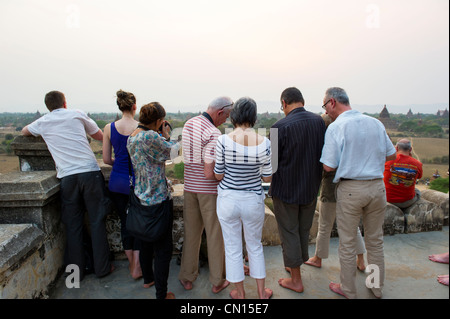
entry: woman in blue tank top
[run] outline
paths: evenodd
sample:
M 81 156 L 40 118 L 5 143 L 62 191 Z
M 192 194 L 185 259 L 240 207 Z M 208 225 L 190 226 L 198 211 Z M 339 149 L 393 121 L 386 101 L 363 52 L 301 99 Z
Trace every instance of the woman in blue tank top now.
M 140 241 L 129 234 L 126 228 L 126 211 L 130 189 L 129 180 L 129 158 L 126 146 L 128 137 L 137 127 L 138 123 L 134 118 L 137 109 L 135 96 L 131 93 L 120 90 L 117 93 L 117 104 L 122 114 L 122 118 L 119 120 L 106 125 L 104 129 L 103 150 L 103 160 L 105 164 L 113 165 L 108 186 L 115 209 L 119 216 L 121 221 L 121 228 L 122 244 L 126 255 L 130 263 L 129 267 L 131 275 L 135 279 L 142 277 L 142 272 L 139 261 Z M 114 158 L 111 151 L 114 150 Z M 134 173 L 133 175 L 133 183 L 134 181 Z

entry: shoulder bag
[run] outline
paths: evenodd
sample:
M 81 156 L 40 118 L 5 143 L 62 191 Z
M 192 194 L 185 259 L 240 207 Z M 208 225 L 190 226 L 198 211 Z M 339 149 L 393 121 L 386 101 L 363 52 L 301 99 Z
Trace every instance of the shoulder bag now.
M 173 200 L 168 198 L 161 203 L 149 206 L 142 205 L 140 199 L 136 196 L 134 191 L 135 189 L 132 180 L 132 174 L 131 159 L 129 155 L 130 190 L 127 213 L 126 227 L 130 234 L 146 242 L 156 242 L 171 228 L 173 220 Z

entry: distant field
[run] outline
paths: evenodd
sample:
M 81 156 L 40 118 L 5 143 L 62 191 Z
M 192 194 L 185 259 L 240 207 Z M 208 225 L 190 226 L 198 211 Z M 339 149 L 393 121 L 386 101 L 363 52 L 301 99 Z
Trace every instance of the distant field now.
M 19 160 L 17 156 L 11 156 L 0 154 L 0 174 L 4 173 L 8 173 L 14 171 L 19 171 Z
M 447 164 L 424 164 L 423 167 L 423 176 L 422 180 L 425 180 L 427 177 L 431 179 L 437 169 L 441 177 L 447 177 L 447 172 L 449 168 L 449 165 Z
M 426 159 L 432 159 L 435 157 L 449 156 L 449 139 L 429 138 L 419 138 L 415 137 L 410 139 L 412 142 L 415 155 L 419 160 Z M 17 156 L 8 156 L 0 153 L 0 173 L 5 173 L 19 170 L 19 162 Z M 449 165 L 447 164 L 424 164 L 424 179 L 431 177 L 437 169 L 442 177 L 446 176 Z M 100 154 L 102 147 L 102 143 L 99 141 L 91 140 L 91 147 L 96 154 L 98 159 L 102 159 Z M 3 139 L 3 136 L 8 133 L 12 133 L 17 136 L 19 133 L 12 130 L 0 130 L 0 143 Z M 398 136 L 393 138 L 394 144 L 399 138 Z
M 413 149 L 419 158 L 419 160 L 427 158 L 427 159 L 431 159 L 435 157 L 441 157 L 449 154 L 449 139 L 429 138 L 419 138 L 415 137 L 411 138 Z

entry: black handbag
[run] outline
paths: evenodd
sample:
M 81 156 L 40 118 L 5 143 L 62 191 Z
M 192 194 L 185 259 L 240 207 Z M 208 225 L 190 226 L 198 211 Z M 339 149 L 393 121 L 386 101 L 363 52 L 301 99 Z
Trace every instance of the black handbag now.
M 139 198 L 135 195 L 133 186 L 130 190 L 126 224 L 128 230 L 131 235 L 147 242 L 156 242 L 168 231 L 172 223 L 173 200 L 167 199 L 159 204 L 148 206 L 142 205 Z
M 129 157 L 130 190 L 127 211 L 126 227 L 130 234 L 146 242 L 155 242 L 157 241 L 172 228 L 173 218 L 173 200 L 168 198 L 161 203 L 149 206 L 142 205 L 139 198 L 135 194 L 132 179 L 132 175 L 131 158 Z

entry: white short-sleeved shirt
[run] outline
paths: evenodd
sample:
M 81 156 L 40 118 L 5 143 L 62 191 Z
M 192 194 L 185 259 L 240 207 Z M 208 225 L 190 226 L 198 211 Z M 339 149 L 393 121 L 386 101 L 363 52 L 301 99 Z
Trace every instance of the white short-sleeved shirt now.
M 325 135 L 325 141 L 320 162 L 332 168 L 337 168 L 335 177 L 333 181 L 335 184 L 342 178 L 358 180 L 367 180 L 383 178 L 384 168 L 386 157 L 395 153 L 396 151 L 386 132 L 382 123 L 378 120 L 369 116 L 364 115 L 355 110 L 349 110 L 339 115 L 338 117 L 328 128 Z
M 32 123 L 28 125 L 28 129 L 33 136 L 42 136 L 55 162 L 58 178 L 62 178 L 70 175 L 100 170 L 97 161 L 88 141 L 86 134 L 93 135 L 99 131 L 98 125 L 82 111 L 78 110 L 69 110 L 64 108 L 60 108 L 52 111 Z

